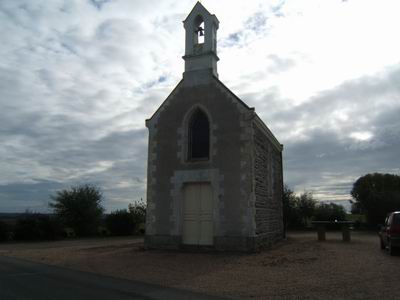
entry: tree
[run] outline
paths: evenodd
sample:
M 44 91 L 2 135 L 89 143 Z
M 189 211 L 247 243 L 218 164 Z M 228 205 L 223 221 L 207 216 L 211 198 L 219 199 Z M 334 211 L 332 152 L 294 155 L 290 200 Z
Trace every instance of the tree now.
M 346 214 L 345 210 L 343 206 L 332 203 L 320 203 L 315 207 L 314 216 L 314 220 L 323 221 L 344 221 L 346 218 Z
M 292 190 L 286 185 L 284 185 L 283 192 L 282 200 L 283 202 L 283 222 L 285 231 L 289 226 L 295 226 L 300 224 L 297 209 L 297 201 L 296 196 L 293 190 Z
M 356 202 L 352 200 L 350 200 L 351 206 L 351 214 L 355 214 L 359 215 L 364 214 L 363 208 L 361 207 L 360 202 Z
M 97 228 L 101 220 L 104 209 L 101 205 L 102 198 L 102 194 L 99 188 L 90 184 L 83 184 L 59 191 L 57 191 L 55 195 L 51 196 L 52 201 L 49 205 L 57 216 L 60 219 L 64 226 L 72 228 L 78 236 L 83 236 L 92 235 L 97 232 Z
M 285 228 L 291 227 L 293 228 L 306 226 L 309 219 L 313 216 L 316 203 L 313 197 L 311 192 L 303 192 L 300 196 L 296 196 L 294 192 L 287 186 L 285 184 L 283 192 L 283 206 L 284 224 Z
M 304 191 L 306 192 L 302 193 L 298 199 L 298 205 L 299 213 L 301 217 L 303 226 L 306 226 L 309 219 L 313 216 L 316 204 L 316 200 L 313 197 L 312 193 L 310 192 Z
M 396 175 L 375 173 L 373 174 L 367 174 L 357 179 L 352 188 L 351 195 L 355 201 L 354 206 L 365 213 L 367 218 L 367 222 L 371 225 L 375 225 L 383 222 L 387 214 L 391 211 L 400 210 L 400 176 Z
M 132 216 L 134 221 L 136 234 L 137 233 L 139 233 L 143 234 L 144 232 L 144 227 L 146 216 L 146 205 L 143 201 L 142 198 L 140 201 L 136 202 L 133 204 L 129 204 L 128 208 L 129 212 Z

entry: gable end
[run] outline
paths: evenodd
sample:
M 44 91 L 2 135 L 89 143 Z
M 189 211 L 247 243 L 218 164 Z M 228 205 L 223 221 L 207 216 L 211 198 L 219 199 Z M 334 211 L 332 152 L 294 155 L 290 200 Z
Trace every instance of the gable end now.
M 145 123 L 146 127 L 150 129 L 150 128 L 154 127 L 155 123 L 158 121 L 159 115 L 169 104 L 169 103 L 177 93 L 182 85 L 183 79 L 176 85 L 176 86 L 173 90 L 169 95 L 162 103 L 150 118 L 145 120 Z

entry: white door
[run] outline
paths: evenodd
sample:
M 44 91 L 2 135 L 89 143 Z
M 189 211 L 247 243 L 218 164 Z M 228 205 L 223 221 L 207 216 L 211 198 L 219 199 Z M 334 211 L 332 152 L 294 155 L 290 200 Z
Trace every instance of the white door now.
M 208 183 L 194 183 L 185 185 L 184 189 L 183 212 L 183 243 L 190 245 L 213 245 L 213 199 L 211 185 Z

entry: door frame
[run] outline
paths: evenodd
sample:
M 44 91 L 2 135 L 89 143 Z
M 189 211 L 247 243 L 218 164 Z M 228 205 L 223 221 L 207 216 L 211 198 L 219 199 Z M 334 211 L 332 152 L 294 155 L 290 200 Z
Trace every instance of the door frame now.
M 181 207 L 180 209 L 181 213 L 180 217 L 181 221 L 180 227 L 181 237 L 181 245 L 187 247 L 214 247 L 215 243 L 216 230 L 216 219 L 218 219 L 219 218 L 215 216 L 218 211 L 218 206 L 216 200 L 217 199 L 213 185 L 211 181 L 189 181 L 183 183 L 181 189 L 182 198 L 181 201 Z M 212 195 L 212 228 L 213 226 L 212 235 L 212 244 L 210 245 L 190 244 L 184 244 L 183 241 L 184 218 L 184 213 L 185 215 L 184 209 L 185 195 L 184 190 L 186 186 L 191 185 L 200 185 L 202 184 L 206 184 L 210 187 Z
M 172 186 L 171 191 L 171 195 L 172 201 L 170 205 L 171 212 L 169 220 L 171 221 L 170 235 L 175 236 L 181 241 L 180 244 L 182 244 L 183 223 L 183 189 L 185 184 L 196 183 L 210 183 L 212 188 L 214 205 L 213 219 L 214 237 L 224 236 L 225 232 L 225 223 L 223 222 L 225 213 L 224 200 L 224 191 L 223 187 L 224 183 L 224 176 L 220 173 L 218 168 L 206 168 L 202 169 L 195 169 L 175 170 L 170 180 Z

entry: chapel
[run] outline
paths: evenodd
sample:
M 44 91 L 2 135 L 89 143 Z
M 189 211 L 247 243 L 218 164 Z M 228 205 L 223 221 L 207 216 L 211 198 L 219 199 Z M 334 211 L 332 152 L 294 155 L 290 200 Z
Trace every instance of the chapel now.
M 185 48 L 183 77 L 176 87 L 146 123 L 149 132 L 147 182 L 147 204 L 145 248 L 206 248 L 218 250 L 254 251 L 270 245 L 283 238 L 282 196 L 283 188 L 282 157 L 283 147 L 256 113 L 254 108 L 248 106 L 223 84 L 218 78 L 217 65 L 217 33 L 219 22 L 216 16 L 211 13 L 198 1 L 183 23 L 185 31 Z

